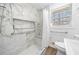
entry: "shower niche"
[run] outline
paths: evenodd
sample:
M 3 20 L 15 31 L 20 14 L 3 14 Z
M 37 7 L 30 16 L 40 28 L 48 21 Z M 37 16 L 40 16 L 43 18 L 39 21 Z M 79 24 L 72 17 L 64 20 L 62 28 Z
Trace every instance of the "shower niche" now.
M 29 33 L 34 31 L 35 29 L 35 22 L 26 20 L 16 19 L 14 17 L 13 22 L 13 27 L 15 35 L 17 33 L 21 34 L 20 33 L 22 34 L 23 33 Z

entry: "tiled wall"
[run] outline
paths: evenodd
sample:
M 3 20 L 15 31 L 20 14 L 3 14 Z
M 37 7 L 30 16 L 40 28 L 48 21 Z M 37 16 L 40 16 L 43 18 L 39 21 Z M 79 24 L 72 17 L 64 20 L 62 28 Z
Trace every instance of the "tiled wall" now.
M 14 30 L 13 29 L 13 20 L 12 19 L 10 20 L 7 19 L 6 21 L 6 17 L 3 21 L 2 19 L 2 27 L 1 31 L 2 33 L 1 34 L 3 35 L 0 35 L 0 54 L 16 54 L 20 52 L 18 51 L 22 51 L 25 47 L 26 49 L 26 47 L 29 43 L 30 45 L 32 41 L 35 41 L 33 40 L 36 34 L 36 32 L 33 32 L 29 34 L 17 34 L 11 35 L 11 32 L 12 34 Z M 13 18 L 25 20 L 33 21 L 36 22 L 34 23 L 39 22 L 39 15 L 38 17 L 39 12 L 34 8 L 31 6 L 27 4 L 14 4 L 10 5 L 12 6 L 12 14 L 11 14 Z M 8 5 L 10 4 L 5 4 Z M 8 8 L 7 9 L 8 11 Z

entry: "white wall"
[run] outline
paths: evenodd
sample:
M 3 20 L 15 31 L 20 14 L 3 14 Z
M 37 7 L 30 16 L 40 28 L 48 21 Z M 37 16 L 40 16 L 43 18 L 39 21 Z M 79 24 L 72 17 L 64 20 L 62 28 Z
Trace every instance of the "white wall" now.
M 39 19 L 40 19 L 36 24 L 36 34 L 34 40 L 36 41 L 34 43 L 38 45 L 40 49 L 42 46 L 42 34 L 43 28 L 42 30 L 43 26 L 43 17 L 42 10 L 38 10 L 39 12 Z
M 17 4 L 11 5 L 14 7 L 12 8 L 13 14 L 13 18 L 16 18 L 25 20 L 34 21 L 39 21 L 37 19 L 39 18 L 38 11 L 30 5 L 29 4 L 25 4 L 19 3 L 21 4 Z
M 79 34 L 79 3 L 73 3 L 72 6 L 72 25 L 74 29 L 72 32 L 74 33 L 72 34 Z
M 11 35 L 11 34 L 13 31 L 13 27 L 11 26 L 13 26 L 12 13 L 12 9 L 10 8 L 10 4 L 6 4 L 4 5 L 5 9 L 4 7 L 2 13 L 3 17 L 1 23 L 1 34 L 6 35 Z M 9 27 L 9 28 L 8 29 L 8 27 Z

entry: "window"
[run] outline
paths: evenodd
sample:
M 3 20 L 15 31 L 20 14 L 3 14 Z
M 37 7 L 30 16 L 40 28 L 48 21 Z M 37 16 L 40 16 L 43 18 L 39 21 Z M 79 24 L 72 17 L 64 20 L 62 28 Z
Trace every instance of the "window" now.
M 64 5 L 64 8 L 61 7 L 61 9 L 57 9 L 56 11 L 52 12 L 52 17 L 53 25 L 66 25 L 70 23 L 72 15 L 72 8 L 71 4 L 66 7 Z

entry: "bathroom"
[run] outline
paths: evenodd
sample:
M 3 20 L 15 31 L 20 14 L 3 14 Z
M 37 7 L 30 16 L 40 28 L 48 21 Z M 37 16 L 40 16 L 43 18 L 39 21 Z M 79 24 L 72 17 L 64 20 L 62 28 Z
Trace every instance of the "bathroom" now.
M 79 27 L 78 29 L 79 23 L 78 24 L 79 20 L 79 13 L 77 12 L 79 12 L 78 8 L 79 10 L 79 3 L 0 3 L 0 55 L 45 55 L 45 50 L 49 45 L 52 48 L 56 48 L 57 50 L 55 54 L 53 55 L 78 55 L 79 53 L 79 47 L 78 49 L 79 40 L 78 42 L 79 36 Z M 48 53 L 47 51 L 46 54 Z M 50 55 L 49 53 L 48 55 Z

